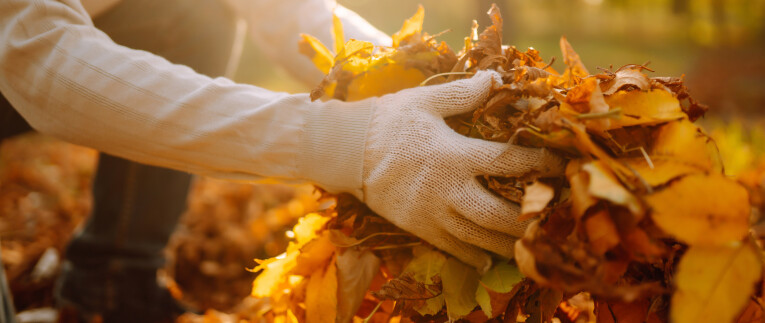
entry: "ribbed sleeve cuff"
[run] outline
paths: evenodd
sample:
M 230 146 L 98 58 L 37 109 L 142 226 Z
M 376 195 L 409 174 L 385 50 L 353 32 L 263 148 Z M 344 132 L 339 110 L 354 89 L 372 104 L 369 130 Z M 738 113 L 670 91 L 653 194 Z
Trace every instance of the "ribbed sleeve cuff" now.
M 306 124 L 300 144 L 301 151 L 298 160 L 298 169 L 303 177 L 314 182 L 331 192 L 349 192 L 362 199 L 362 181 L 364 154 L 367 134 L 374 108 L 373 99 L 350 103 L 330 101 L 320 105 L 311 107 L 308 113 Z

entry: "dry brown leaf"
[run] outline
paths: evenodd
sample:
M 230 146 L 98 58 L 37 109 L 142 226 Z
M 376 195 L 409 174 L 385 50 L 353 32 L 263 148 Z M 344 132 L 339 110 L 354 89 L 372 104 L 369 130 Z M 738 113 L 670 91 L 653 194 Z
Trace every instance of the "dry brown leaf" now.
M 339 254 L 336 259 L 337 269 L 337 280 L 338 288 L 337 298 L 338 302 L 337 307 L 337 323 L 352 322 L 354 316 L 358 310 L 371 283 L 373 278 L 378 274 L 381 261 L 369 250 L 361 251 L 355 248 L 349 248 Z
M 607 251 L 621 243 L 618 232 L 609 214 L 606 210 L 601 210 L 587 217 L 584 221 L 584 227 L 587 234 L 591 249 L 595 254 L 604 255 Z
M 600 85 L 604 95 L 608 96 L 622 90 L 628 91 L 631 90 L 638 90 L 642 91 L 650 89 L 651 85 L 650 79 L 642 72 L 646 67 L 639 65 L 626 65 L 619 69 L 607 79 L 602 81 Z
M 529 218 L 529 217 L 537 214 L 546 208 L 549 202 L 553 199 L 555 192 L 553 188 L 539 181 L 536 181 L 530 185 L 526 186 L 521 205 L 521 214 L 518 221 L 522 221 Z

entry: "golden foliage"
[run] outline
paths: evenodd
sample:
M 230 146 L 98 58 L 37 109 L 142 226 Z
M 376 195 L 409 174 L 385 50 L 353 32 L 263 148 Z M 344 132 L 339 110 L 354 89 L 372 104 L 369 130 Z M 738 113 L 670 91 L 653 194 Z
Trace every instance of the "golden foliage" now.
M 704 320 L 731 321 L 746 305 L 762 272 L 762 253 L 749 240 L 751 197 L 740 183 L 724 176 L 721 158 L 713 140 L 693 123 L 707 109 L 691 98 L 681 79 L 646 76 L 647 66 L 632 65 L 591 75 L 565 37 L 560 42 L 565 69 L 560 74 L 535 51 L 502 46 L 502 18 L 496 6 L 488 12 L 492 22 L 477 38 L 466 37 L 465 46 L 458 54 L 422 31 L 424 12 L 421 6 L 393 37 L 393 47 L 377 47 L 355 39 L 335 46 L 336 56 L 328 59 L 326 47 L 305 36 L 301 48 L 327 75 L 312 93 L 312 99 L 359 100 L 425 84 L 436 84 L 469 77 L 479 70 L 493 69 L 502 75 L 504 86 L 493 90 L 485 104 L 472 112 L 445 120 L 454 130 L 466 136 L 552 150 L 568 159 L 565 177 L 543 179 L 534 173 L 512 178 L 481 176 L 487 188 L 522 207 L 522 218 L 536 218 L 515 245 L 515 260 L 498 258 L 488 271 L 482 274 L 389 223 L 348 195 L 336 197 L 336 205 L 320 215 L 309 215 L 295 242 L 281 258 L 263 261 L 257 269 L 265 269 L 256 281 L 254 294 L 271 297 L 274 317 L 307 319 L 310 309 L 330 321 L 337 311 L 318 308 L 344 301 L 337 294 L 337 282 L 348 278 L 329 279 L 339 255 L 347 252 L 372 253 L 376 260 L 360 262 L 360 268 L 377 273 L 373 278 L 358 279 L 362 286 L 343 295 L 355 295 L 357 306 L 336 306 L 356 313 L 354 320 L 383 320 L 401 317 L 414 321 L 465 320 L 480 321 L 492 318 L 512 321 L 522 317 L 528 322 L 548 322 L 554 317 L 571 321 L 619 321 L 679 322 Z M 315 288 L 331 293 L 319 306 Z M 341 27 L 334 27 L 335 40 L 342 38 Z

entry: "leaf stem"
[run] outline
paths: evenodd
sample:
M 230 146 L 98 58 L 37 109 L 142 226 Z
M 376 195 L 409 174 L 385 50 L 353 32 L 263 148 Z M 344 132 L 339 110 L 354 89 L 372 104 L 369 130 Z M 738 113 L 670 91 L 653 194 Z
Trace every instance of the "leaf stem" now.
M 475 74 L 474 72 L 443 72 L 445 73 L 441 73 L 433 75 L 429 77 L 422 82 L 421 82 L 419 86 L 423 86 L 427 85 L 428 82 L 436 78 L 441 76 L 452 75 L 471 75 L 471 76 Z
M 581 114 L 577 115 L 576 117 L 581 120 L 586 120 L 604 118 L 618 118 L 622 112 L 622 108 L 616 108 L 605 112 L 601 112 Z
M 363 323 L 368 323 L 376 312 L 378 311 L 383 301 L 380 301 L 372 311 L 363 321 Z

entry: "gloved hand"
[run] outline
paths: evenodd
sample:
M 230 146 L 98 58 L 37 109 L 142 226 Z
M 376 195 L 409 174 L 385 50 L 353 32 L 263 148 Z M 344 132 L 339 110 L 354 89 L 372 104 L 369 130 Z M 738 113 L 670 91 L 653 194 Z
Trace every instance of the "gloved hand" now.
M 473 110 L 485 102 L 492 86 L 501 86 L 501 77 L 495 72 L 482 71 L 470 79 L 435 86 L 416 88 L 381 97 L 377 102 L 369 132 L 365 156 L 363 177 L 364 193 L 363 198 L 370 208 L 398 226 L 420 237 L 441 249 L 480 269 L 486 268 L 490 263 L 490 258 L 482 249 L 488 250 L 506 257 L 512 257 L 515 238 L 522 236 L 528 223 L 516 221 L 520 213 L 519 206 L 496 196 L 481 186 L 475 177 L 484 174 L 502 176 L 519 176 L 535 170 L 545 174 L 562 172 L 563 161 L 547 151 L 464 137 L 448 127 L 442 118 Z
M 315 172 L 317 182 L 333 183 L 335 190 L 351 191 L 373 210 L 401 228 L 412 233 L 480 270 L 488 268 L 492 260 L 486 250 L 512 258 L 514 241 L 523 234 L 528 222 L 517 221 L 520 211 L 519 205 L 502 199 L 482 187 L 475 177 L 484 174 L 502 176 L 520 176 L 535 170 L 545 175 L 562 174 L 564 164 L 561 159 L 545 150 L 529 148 L 470 138 L 460 135 L 447 126 L 443 118 L 473 110 L 485 102 L 492 87 L 502 86 L 501 76 L 496 72 L 482 71 L 471 78 L 440 85 L 414 88 L 376 98 L 355 102 L 328 101 L 327 105 L 345 105 L 346 111 L 362 111 L 370 108 L 371 119 L 366 135 L 360 190 L 341 186 L 349 181 L 338 181 L 345 173 L 338 172 L 330 177 L 327 172 Z M 351 166 L 346 173 L 354 173 Z

